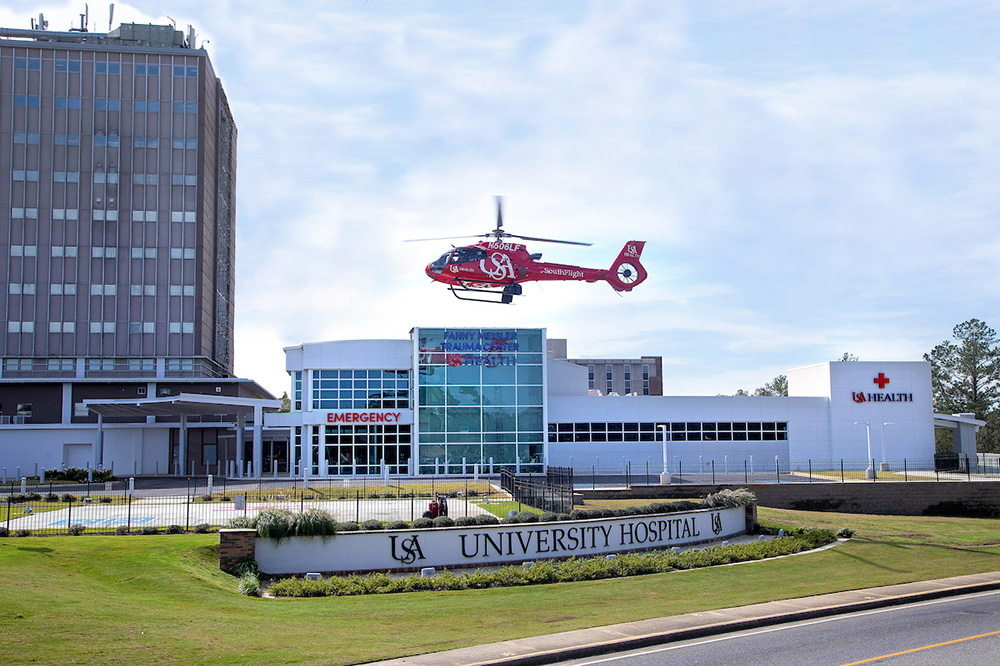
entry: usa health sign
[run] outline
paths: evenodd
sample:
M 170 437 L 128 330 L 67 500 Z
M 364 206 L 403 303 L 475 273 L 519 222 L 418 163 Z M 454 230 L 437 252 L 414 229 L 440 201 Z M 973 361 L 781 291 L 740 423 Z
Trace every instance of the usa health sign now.
M 269 574 L 337 573 L 416 569 L 427 567 L 469 567 L 499 565 L 541 559 L 599 555 L 637 550 L 682 546 L 728 538 L 746 532 L 746 509 L 742 507 L 607 519 L 431 529 L 341 533 L 325 539 L 318 537 L 294 537 L 277 541 L 260 538 L 256 540 L 256 557 L 262 572 Z

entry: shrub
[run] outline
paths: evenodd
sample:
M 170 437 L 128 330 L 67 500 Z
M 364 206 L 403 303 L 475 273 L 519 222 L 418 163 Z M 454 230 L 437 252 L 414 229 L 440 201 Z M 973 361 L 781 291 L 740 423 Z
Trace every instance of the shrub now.
M 180 534 L 184 532 L 184 529 L 180 525 L 174 524 L 170 524 L 165 530 L 165 534 Z
M 26 501 L 26 496 L 21 494 L 12 494 L 6 497 L 6 501 L 10 504 L 17 504 Z
M 462 516 L 455 519 L 454 524 L 457 526 L 472 526 L 478 524 L 476 517 L 472 516 Z
M 337 530 L 343 532 L 355 532 L 360 530 L 358 523 L 351 521 L 346 522 L 337 523 Z
M 109 504 L 113 502 L 113 498 L 109 496 L 102 496 L 99 498 L 99 502 L 102 503 Z
M 256 529 L 256 518 L 243 516 L 232 518 L 226 526 L 231 529 Z
M 850 528 L 844 527 L 839 530 L 835 535 L 839 538 L 848 539 L 852 538 L 856 531 Z
M 745 488 L 737 489 L 724 489 L 716 493 L 710 494 L 703 500 L 704 507 L 725 507 L 730 508 L 747 506 L 752 504 L 756 501 L 756 497 L 753 492 Z
M 430 528 L 434 526 L 433 520 L 429 518 L 425 517 L 415 519 L 412 523 L 412 528 L 417 529 L 423 529 Z
M 317 509 L 309 509 L 292 517 L 291 535 L 298 536 L 313 536 L 328 537 L 336 534 L 338 526 L 334 516 L 328 512 Z
M 439 516 L 433 520 L 434 527 L 451 527 L 455 525 L 455 521 L 447 516 Z
M 255 525 L 260 536 L 278 541 L 292 535 L 292 521 L 293 517 L 290 511 L 280 509 L 265 509 L 260 512 L 256 518 Z
M 36 502 L 42 500 L 42 495 L 37 492 L 30 492 L 25 495 L 26 501 L 32 502 Z
M 143 535 L 155 535 L 160 533 L 158 528 L 154 526 L 145 526 L 141 528 L 140 533 Z
M 19 529 L 14 533 L 16 537 L 27 537 L 31 535 L 31 534 L 30 530 L 26 529 Z
M 560 521 L 566 521 L 571 520 L 571 514 L 567 513 L 561 513 L 556 517 Z
M 200 523 L 194 526 L 193 531 L 200 534 L 207 533 L 210 531 L 210 527 L 208 523 Z
M 552 512 L 545 512 L 539 516 L 538 521 L 541 522 L 554 522 L 558 520 L 558 515 Z
M 375 531 L 384 529 L 382 522 L 377 520 L 372 519 L 370 520 L 366 520 L 361 523 L 361 529 L 367 531 Z
M 499 518 L 492 514 L 482 514 L 476 517 L 477 524 L 482 525 L 495 525 L 500 523 Z
M 240 577 L 240 580 L 238 586 L 238 591 L 242 594 L 248 596 L 257 597 L 261 597 L 261 589 L 260 582 L 257 576 L 251 573 L 246 573 Z
M 71 503 L 76 501 L 76 497 L 69 493 L 64 493 L 60 498 L 62 502 L 67 503 Z
M 396 520 L 388 523 L 387 529 L 392 530 L 404 530 L 409 528 L 410 526 L 409 522 L 400 520 Z
M 249 573 L 255 576 L 259 575 L 259 564 L 254 558 L 244 557 L 237 561 L 232 567 L 233 573 L 238 576 L 242 576 Z
M 535 523 L 539 522 L 539 515 L 536 513 L 528 511 L 519 511 L 513 518 L 515 523 Z
M 77 536 L 81 535 L 85 532 L 85 527 L 81 524 L 74 524 L 69 527 L 68 532 L 70 535 Z
M 226 495 L 223 495 L 219 497 L 219 501 L 222 502 L 231 502 L 232 498 Z
M 467 495 L 469 497 L 475 497 L 479 495 L 478 491 L 475 489 L 469 489 Z
M 434 519 L 434 515 L 430 510 L 423 512 L 422 517 L 428 519 Z
M 9 536 L 9 532 L 8 528 L 4 526 L 0 526 L 0 538 Z
M 44 497 L 44 500 L 50 502 L 55 502 L 59 501 L 59 497 L 57 494 L 50 492 L 51 493 L 47 493 Z
M 120 525 L 115 529 L 115 534 L 120 536 L 129 534 L 129 528 L 125 525 Z
M 200 497 L 200 501 L 207 502 L 212 502 L 214 498 L 214 496 L 210 494 L 205 494 Z

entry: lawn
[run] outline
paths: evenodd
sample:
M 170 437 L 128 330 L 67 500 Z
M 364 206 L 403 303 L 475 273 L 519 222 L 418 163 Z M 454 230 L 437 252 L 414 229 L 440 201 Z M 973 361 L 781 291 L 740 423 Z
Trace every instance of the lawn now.
M 853 528 L 858 532 L 852 541 L 824 552 L 744 565 L 601 581 L 479 591 L 312 599 L 252 599 L 236 594 L 236 579 L 217 571 L 214 551 L 217 535 L 36 537 L 0 539 L 0 596 L 5 600 L 0 615 L 0 664 L 243 664 L 349 664 L 532 635 L 799 596 L 1000 569 L 1000 520 L 986 519 L 886 517 L 760 509 L 760 518 L 770 524 Z

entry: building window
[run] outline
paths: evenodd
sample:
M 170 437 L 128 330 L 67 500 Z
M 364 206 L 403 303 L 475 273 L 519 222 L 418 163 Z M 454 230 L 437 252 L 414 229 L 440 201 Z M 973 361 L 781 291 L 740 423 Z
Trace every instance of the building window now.
M 405 370 L 314 370 L 312 381 L 312 399 L 313 409 L 392 409 L 409 407 L 409 372 Z
M 592 390 L 596 389 L 595 376 L 595 366 L 592 364 L 588 366 L 588 388 Z

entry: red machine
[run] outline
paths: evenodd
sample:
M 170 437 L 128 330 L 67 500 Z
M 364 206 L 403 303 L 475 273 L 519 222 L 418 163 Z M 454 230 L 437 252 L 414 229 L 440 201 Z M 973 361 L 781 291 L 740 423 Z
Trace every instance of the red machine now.
M 455 247 L 427 265 L 425 271 L 432 280 L 446 284 L 458 299 L 496 303 L 512 303 L 513 296 L 522 294 L 521 283 L 536 281 L 565 281 L 570 280 L 592 282 L 606 281 L 618 292 L 630 291 L 646 279 L 647 274 L 640 262 L 640 256 L 646 241 L 628 241 L 609 269 L 596 269 L 563 264 L 540 262 L 541 253 L 529 253 L 524 245 L 504 240 L 508 238 L 536 241 L 589 246 L 590 243 L 539 238 L 512 234 L 503 230 L 501 199 L 497 198 L 498 211 L 496 229 L 490 233 L 471 236 L 438 238 L 421 240 L 447 240 L 472 237 L 493 238 L 468 246 Z M 491 294 L 500 298 L 477 298 L 469 294 Z

